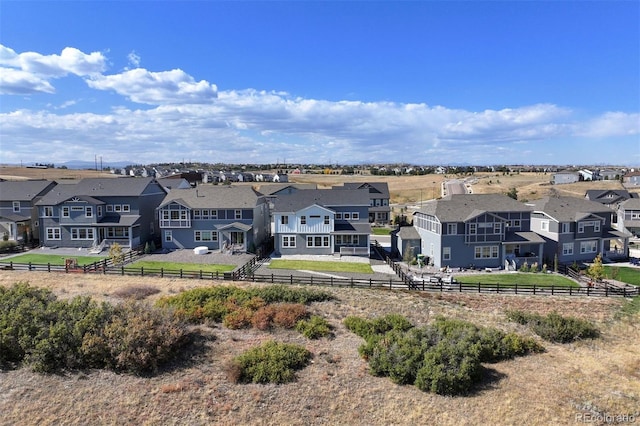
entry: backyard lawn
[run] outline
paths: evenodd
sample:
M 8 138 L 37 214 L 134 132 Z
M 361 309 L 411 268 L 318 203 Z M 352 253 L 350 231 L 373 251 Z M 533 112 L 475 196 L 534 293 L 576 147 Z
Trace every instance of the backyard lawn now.
M 614 279 L 633 285 L 640 286 L 640 269 L 636 268 L 628 267 L 604 266 L 606 277 L 614 280 L 613 276 L 616 275 Z M 617 274 L 614 274 L 614 271 L 617 271 Z
M 64 256 L 45 254 L 24 254 L 5 259 L 0 259 L 0 262 L 5 263 L 12 262 L 16 264 L 40 264 L 45 265 L 50 264 L 53 266 L 64 266 L 66 259 L 76 259 L 79 266 L 89 265 L 101 261 L 107 257 L 105 256 Z
M 373 228 L 372 229 L 372 234 L 375 235 L 390 235 L 390 233 L 392 230 L 391 228 L 379 227 L 375 227 Z
M 236 267 L 236 265 L 222 264 L 211 264 L 189 263 L 170 262 L 148 261 L 141 260 L 126 266 L 132 268 L 143 268 L 146 270 L 160 271 L 158 270 L 162 269 L 166 272 L 179 272 L 180 270 L 185 271 L 199 271 L 213 273 L 217 272 L 221 273 L 233 271 Z
M 553 286 L 574 287 L 580 287 L 577 283 L 563 276 L 555 274 L 529 273 L 508 273 L 490 274 L 492 273 L 455 276 L 456 280 L 464 284 L 472 284 L 489 285 L 493 286 L 497 284 L 506 287 L 524 286 L 549 287 Z
M 275 259 L 270 262 L 269 269 L 276 269 L 301 270 L 333 272 L 348 272 L 374 274 L 371 266 L 367 263 L 345 262 L 319 261 L 294 260 Z

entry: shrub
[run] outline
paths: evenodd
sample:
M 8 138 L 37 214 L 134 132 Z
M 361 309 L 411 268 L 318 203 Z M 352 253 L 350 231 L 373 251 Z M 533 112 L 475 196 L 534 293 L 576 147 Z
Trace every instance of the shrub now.
M 311 358 L 311 353 L 305 348 L 301 346 L 293 344 L 280 343 L 273 341 L 269 341 L 259 346 L 249 350 L 234 359 L 229 369 L 231 379 L 238 383 L 272 383 L 276 384 L 287 383 L 295 380 L 295 371 L 304 368 L 309 362 Z
M 597 338 L 599 335 L 599 331 L 593 324 L 588 321 L 572 317 L 564 317 L 555 312 L 550 313 L 544 316 L 538 314 L 522 312 L 522 311 L 506 311 L 508 319 L 523 325 L 527 325 L 531 330 L 542 338 L 549 341 L 559 343 L 566 343 L 585 338 Z
M 403 316 L 398 314 L 391 314 L 371 320 L 367 320 L 352 316 L 346 318 L 343 322 L 348 329 L 366 340 L 369 337 L 376 334 L 383 334 L 389 331 L 394 330 L 405 331 L 413 327 L 410 321 Z
M 296 325 L 296 330 L 304 336 L 309 339 L 317 339 L 331 335 L 332 329 L 330 325 L 327 320 L 320 316 L 314 315 L 308 320 L 300 320 Z
M 253 314 L 252 310 L 246 307 L 238 307 L 230 312 L 224 316 L 223 321 L 224 326 L 230 329 L 237 329 L 248 328 L 251 324 Z
M 273 320 L 274 325 L 280 327 L 290 329 L 295 327 L 298 321 L 308 316 L 307 310 L 304 305 L 297 303 L 284 303 L 276 305 L 275 313 Z

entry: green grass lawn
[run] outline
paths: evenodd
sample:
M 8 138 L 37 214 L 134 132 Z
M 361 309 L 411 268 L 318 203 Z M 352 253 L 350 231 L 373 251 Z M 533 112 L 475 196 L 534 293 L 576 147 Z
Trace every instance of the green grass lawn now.
M 614 279 L 613 276 L 616 275 L 615 279 L 633 285 L 640 286 L 640 269 L 636 268 L 626 267 L 604 266 L 605 272 L 607 278 Z M 613 273 L 617 270 L 617 274 Z
M 270 262 L 269 269 L 276 269 L 303 270 L 333 272 L 348 272 L 374 274 L 371 266 L 367 263 L 343 262 L 321 261 L 291 260 L 275 259 Z
M 506 287 L 525 286 L 533 286 L 534 284 L 538 287 L 564 286 L 567 287 L 580 287 L 577 283 L 563 276 L 555 274 L 529 273 L 502 273 L 498 274 L 487 273 L 483 274 L 463 275 L 454 275 L 456 280 L 464 284 L 469 284 L 494 285 L 498 284 Z
M 188 263 L 169 262 L 149 261 L 141 260 L 125 266 L 131 268 L 145 268 L 143 269 L 158 271 L 162 269 L 166 272 L 179 272 L 180 270 L 187 271 L 200 271 L 213 273 L 218 272 L 223 273 L 233 271 L 236 267 L 236 265 L 222 264 L 210 264 Z
M 70 258 L 77 259 L 78 266 L 89 265 L 95 262 L 99 262 L 106 258 L 106 256 L 64 256 L 44 254 L 24 254 L 0 260 L 0 262 L 7 263 L 12 262 L 18 264 L 41 264 L 43 265 L 50 264 L 54 266 L 65 266 L 65 260 Z
M 372 233 L 375 235 L 390 235 L 390 232 L 393 230 L 390 228 L 372 228 Z

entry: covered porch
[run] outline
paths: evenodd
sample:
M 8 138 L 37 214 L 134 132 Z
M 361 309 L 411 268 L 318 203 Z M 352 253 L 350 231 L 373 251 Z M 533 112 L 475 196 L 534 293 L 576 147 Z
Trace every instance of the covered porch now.
M 507 235 L 506 239 L 502 244 L 502 262 L 505 270 L 518 271 L 525 263 L 530 266 L 534 264 L 543 265 L 543 259 L 544 239 L 539 235 L 534 232 L 515 232 Z
M 220 252 L 223 253 L 233 254 L 238 253 L 247 253 L 248 248 L 247 244 L 251 244 L 252 240 L 250 237 L 250 232 L 254 228 L 250 225 L 239 222 L 233 222 L 233 223 L 219 227 L 218 229 L 220 245 Z

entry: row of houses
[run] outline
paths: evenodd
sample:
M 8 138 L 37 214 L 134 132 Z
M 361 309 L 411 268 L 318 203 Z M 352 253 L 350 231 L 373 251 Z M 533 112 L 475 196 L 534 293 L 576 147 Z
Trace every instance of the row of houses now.
M 567 197 L 546 197 L 532 202 L 522 203 L 504 195 L 496 194 L 459 194 L 425 202 L 420 210 L 414 213 L 413 225 L 400 228 L 393 232 L 392 250 L 403 256 L 410 250 L 411 255 L 420 254 L 426 257 L 429 263 L 439 268 L 500 268 L 518 270 L 523 264 L 553 267 L 554 263 L 565 264 L 576 262 L 592 261 L 598 254 L 611 258 L 623 258 L 627 256 L 630 238 L 640 235 L 640 199 L 633 197 L 619 203 L 617 211 L 602 203 L 585 198 Z
M 595 169 L 581 169 L 576 171 L 570 170 L 564 170 L 553 173 L 551 179 L 551 183 L 557 185 L 574 183 L 580 181 L 592 181 L 615 180 L 621 180 L 624 185 L 632 187 L 640 185 L 640 172 L 636 171 L 630 171 L 615 169 L 603 169 L 599 170 Z
M 204 184 L 193 187 L 185 181 L 127 177 L 121 178 L 91 178 L 72 183 L 60 183 L 48 181 L 0 181 L 0 231 L 6 239 L 30 241 L 36 240 L 44 247 L 90 248 L 99 249 L 113 243 L 132 248 L 154 241 L 166 249 L 185 249 L 205 246 L 211 250 L 238 252 L 252 252 L 275 237 L 274 244 L 279 251 L 286 253 L 302 252 L 324 254 L 349 250 L 363 254 L 368 253 L 371 224 L 389 225 L 391 218 L 387 183 L 346 184 L 328 189 L 319 189 L 314 185 L 301 185 L 269 183 L 259 185 L 220 185 Z

